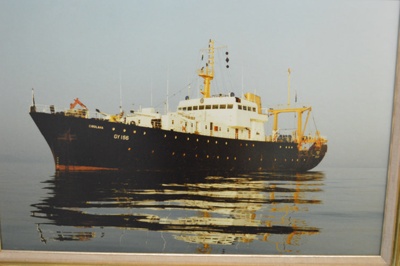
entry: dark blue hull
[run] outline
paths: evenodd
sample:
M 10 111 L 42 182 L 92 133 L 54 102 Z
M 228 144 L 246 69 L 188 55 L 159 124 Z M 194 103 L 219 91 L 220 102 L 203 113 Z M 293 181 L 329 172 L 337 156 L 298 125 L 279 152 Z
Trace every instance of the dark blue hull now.
M 326 144 L 319 147 L 313 146 L 307 151 L 298 151 L 296 142 L 266 142 L 219 138 L 164 130 L 155 128 L 148 128 L 120 123 L 115 123 L 99 119 L 90 119 L 54 114 L 35 112 L 30 112 L 31 116 L 46 140 L 53 154 L 57 171 L 86 171 L 107 170 L 130 171 L 234 171 L 288 171 L 303 172 L 311 169 L 318 165 L 324 157 L 327 150 Z

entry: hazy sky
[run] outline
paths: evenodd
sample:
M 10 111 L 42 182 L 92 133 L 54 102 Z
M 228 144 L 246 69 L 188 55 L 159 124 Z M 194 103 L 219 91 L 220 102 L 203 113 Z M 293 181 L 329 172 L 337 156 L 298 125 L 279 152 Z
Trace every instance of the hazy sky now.
M 92 110 L 98 108 L 105 112 L 115 113 L 119 110 L 121 86 L 124 110 L 152 105 L 163 111 L 168 85 L 170 94 L 169 105 L 172 110 L 185 95 L 197 96 L 200 84 L 194 72 L 200 65 L 200 49 L 206 47 L 210 38 L 214 39 L 217 46 L 228 45 L 230 69 L 224 71 L 224 78 L 215 81 L 214 92 L 255 92 L 261 96 L 264 107 L 287 102 L 287 68 L 292 68 L 291 89 L 297 91 L 299 101 L 312 105 L 317 128 L 329 139 L 328 154 L 319 168 L 344 166 L 385 167 L 388 153 L 399 17 L 399 1 L 270 1 L 266 0 L 256 1 L 189 1 L 185 0 L 149 1 L 17 1 L 0 0 L 0 100 L 1 106 L 0 161 L 40 161 L 52 163 L 50 150 L 28 114 L 31 97 L 31 88 L 35 88 L 36 104 L 54 104 L 59 108 L 67 107 L 77 96 Z

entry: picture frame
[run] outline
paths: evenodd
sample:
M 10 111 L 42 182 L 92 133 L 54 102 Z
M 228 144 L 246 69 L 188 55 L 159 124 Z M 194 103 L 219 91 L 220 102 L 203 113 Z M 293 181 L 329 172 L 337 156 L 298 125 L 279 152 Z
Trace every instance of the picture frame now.
M 300 255 L 201 255 L 193 254 L 189 255 L 173 254 L 109 253 L 81 252 L 21 251 L 23 250 L 3 250 L 1 240 L 0 243 L 0 264 L 4 263 L 10 265 L 25 264 L 30 263 L 35 264 L 42 263 L 58 265 L 63 264 L 87 264 L 94 265 L 98 264 L 125 265 L 155 265 L 159 264 L 166 265 L 283 265 L 294 265 L 298 264 L 317 265 L 399 265 L 400 261 L 400 246 L 399 242 L 400 228 L 400 213 L 397 208 L 400 204 L 399 198 L 400 176 L 400 71 L 399 67 L 400 61 L 400 46 L 398 41 L 396 67 L 395 85 L 393 99 L 392 124 L 387 176 L 386 196 L 384 214 L 383 228 L 381 242 L 381 250 L 380 255 L 362 256 L 346 256 Z

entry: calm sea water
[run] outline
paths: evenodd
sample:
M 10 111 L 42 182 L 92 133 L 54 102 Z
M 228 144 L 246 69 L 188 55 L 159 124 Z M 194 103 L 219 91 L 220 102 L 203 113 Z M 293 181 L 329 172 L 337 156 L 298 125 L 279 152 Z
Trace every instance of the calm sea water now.
M 290 174 L 261 172 L 232 175 L 217 175 L 166 173 L 142 173 L 128 174 L 114 173 L 54 174 L 52 165 L 36 163 L 0 163 L 1 236 L 4 249 L 64 251 L 82 251 L 150 253 L 237 254 L 312 254 L 331 255 L 344 254 L 361 255 L 365 254 L 376 255 L 380 253 L 386 178 L 386 168 L 363 168 L 321 169 L 303 174 Z

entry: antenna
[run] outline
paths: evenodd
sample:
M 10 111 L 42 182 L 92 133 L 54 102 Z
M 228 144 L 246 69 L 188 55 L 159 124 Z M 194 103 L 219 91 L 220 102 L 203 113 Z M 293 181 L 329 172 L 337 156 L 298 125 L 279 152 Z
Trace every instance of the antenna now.
M 290 106 L 290 80 L 291 70 L 292 69 L 288 68 L 288 106 Z
M 150 85 L 151 93 L 151 107 L 153 107 L 153 82 L 151 78 L 151 87 Z
M 120 67 L 119 72 L 119 81 L 120 85 L 119 83 L 120 95 L 120 112 L 122 112 L 122 71 Z
M 167 92 L 166 107 L 166 111 L 168 114 L 169 110 L 169 67 L 168 65 L 167 72 Z
M 244 68 L 242 65 L 242 71 L 241 84 L 242 96 L 243 98 L 244 92 Z

